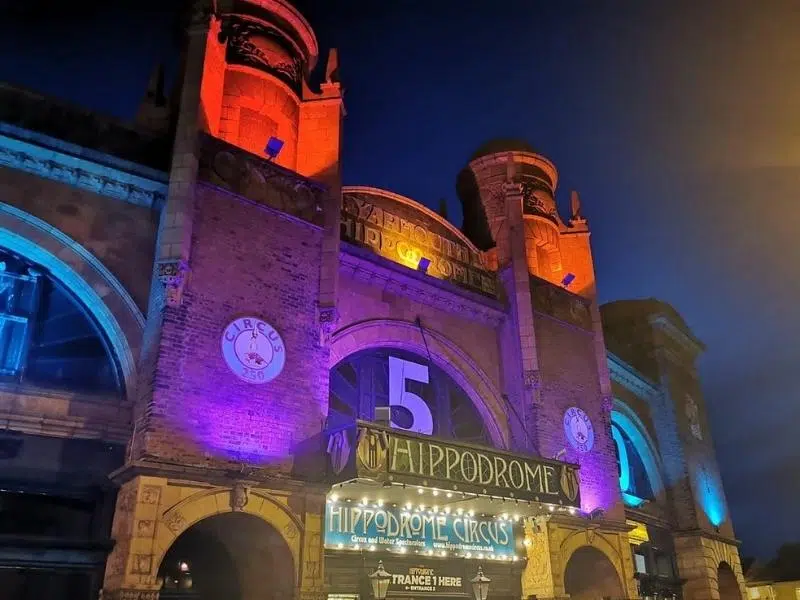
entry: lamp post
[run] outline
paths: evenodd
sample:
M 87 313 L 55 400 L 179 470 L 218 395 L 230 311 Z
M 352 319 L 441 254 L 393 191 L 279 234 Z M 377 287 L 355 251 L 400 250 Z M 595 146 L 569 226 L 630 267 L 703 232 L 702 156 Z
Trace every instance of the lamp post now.
M 379 561 L 376 571 L 369 575 L 370 582 L 372 587 L 373 593 L 375 600 L 385 600 L 387 595 L 389 584 L 391 580 L 391 576 L 384 568 L 382 561 Z
M 487 600 L 490 579 L 483 574 L 482 568 L 479 565 L 477 575 L 471 579 L 472 588 L 475 600 Z

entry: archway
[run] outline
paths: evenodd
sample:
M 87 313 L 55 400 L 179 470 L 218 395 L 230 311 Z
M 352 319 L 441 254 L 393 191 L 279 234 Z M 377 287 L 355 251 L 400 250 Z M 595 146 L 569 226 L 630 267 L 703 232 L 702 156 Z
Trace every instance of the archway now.
M 737 579 L 731 567 L 728 563 L 723 561 L 719 565 L 717 571 L 719 596 L 720 600 L 741 600 L 741 593 Z
M 432 329 L 425 329 L 423 335 L 418 325 L 412 322 L 392 319 L 374 319 L 350 325 L 336 332 L 330 341 L 330 369 L 351 355 L 370 349 L 397 349 L 430 358 L 431 362 L 449 376 L 469 397 L 481 416 L 495 447 L 508 448 L 509 436 L 507 425 L 507 407 L 499 391 L 490 378 L 467 353 L 444 335 Z
M 164 600 L 182 599 L 213 600 L 224 598 L 228 600 L 277 600 L 293 597 L 295 585 L 292 553 L 280 533 L 265 521 L 253 515 L 240 512 L 231 512 L 216 515 L 202 520 L 190 527 L 177 538 L 164 556 L 158 572 L 159 579 L 162 583 L 160 598 Z
M 573 553 L 567 563 L 564 575 L 565 592 L 570 596 L 571 600 L 600 600 L 604 598 L 618 599 L 625 597 L 622 584 L 618 574 L 613 564 L 603 552 L 596 548 L 589 546 L 582 546 Z

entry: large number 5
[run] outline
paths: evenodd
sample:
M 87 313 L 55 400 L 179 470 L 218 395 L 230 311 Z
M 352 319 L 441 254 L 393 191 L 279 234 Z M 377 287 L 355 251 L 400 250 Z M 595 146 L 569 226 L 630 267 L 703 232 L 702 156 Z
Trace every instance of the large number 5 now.
M 402 406 L 410 412 L 413 418 L 412 425 L 406 429 L 393 421 L 391 423 L 392 427 L 422 434 L 433 434 L 433 417 L 429 408 L 422 398 L 413 393 L 406 391 L 406 381 L 410 380 L 425 383 L 429 383 L 429 370 L 427 366 L 389 356 L 389 407 Z

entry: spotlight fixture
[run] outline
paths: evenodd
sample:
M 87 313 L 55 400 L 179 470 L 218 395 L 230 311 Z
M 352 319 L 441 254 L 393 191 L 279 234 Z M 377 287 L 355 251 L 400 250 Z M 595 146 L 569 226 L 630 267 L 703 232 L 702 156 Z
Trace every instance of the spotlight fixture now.
M 421 272 L 426 274 L 431 263 L 431 260 L 425 257 L 421 257 L 419 260 L 417 269 Z
M 269 161 L 276 159 L 280 153 L 284 145 L 284 141 L 276 137 L 271 136 L 268 141 L 264 150 L 264 151 Z
M 564 277 L 561 282 L 561 284 L 564 288 L 568 288 L 572 283 L 576 277 L 573 273 L 569 272 Z

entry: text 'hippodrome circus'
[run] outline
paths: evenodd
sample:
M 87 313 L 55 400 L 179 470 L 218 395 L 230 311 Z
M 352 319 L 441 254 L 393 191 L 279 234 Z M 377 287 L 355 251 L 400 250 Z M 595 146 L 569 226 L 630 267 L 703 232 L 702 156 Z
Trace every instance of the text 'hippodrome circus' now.
M 327 504 L 325 538 L 325 543 L 329 548 L 337 545 L 372 544 L 382 547 L 395 547 L 404 546 L 420 549 L 454 550 L 513 554 L 515 547 L 515 535 L 512 521 L 487 518 L 474 518 L 466 515 L 432 514 L 424 511 L 413 512 L 396 508 L 376 508 L 331 502 Z

